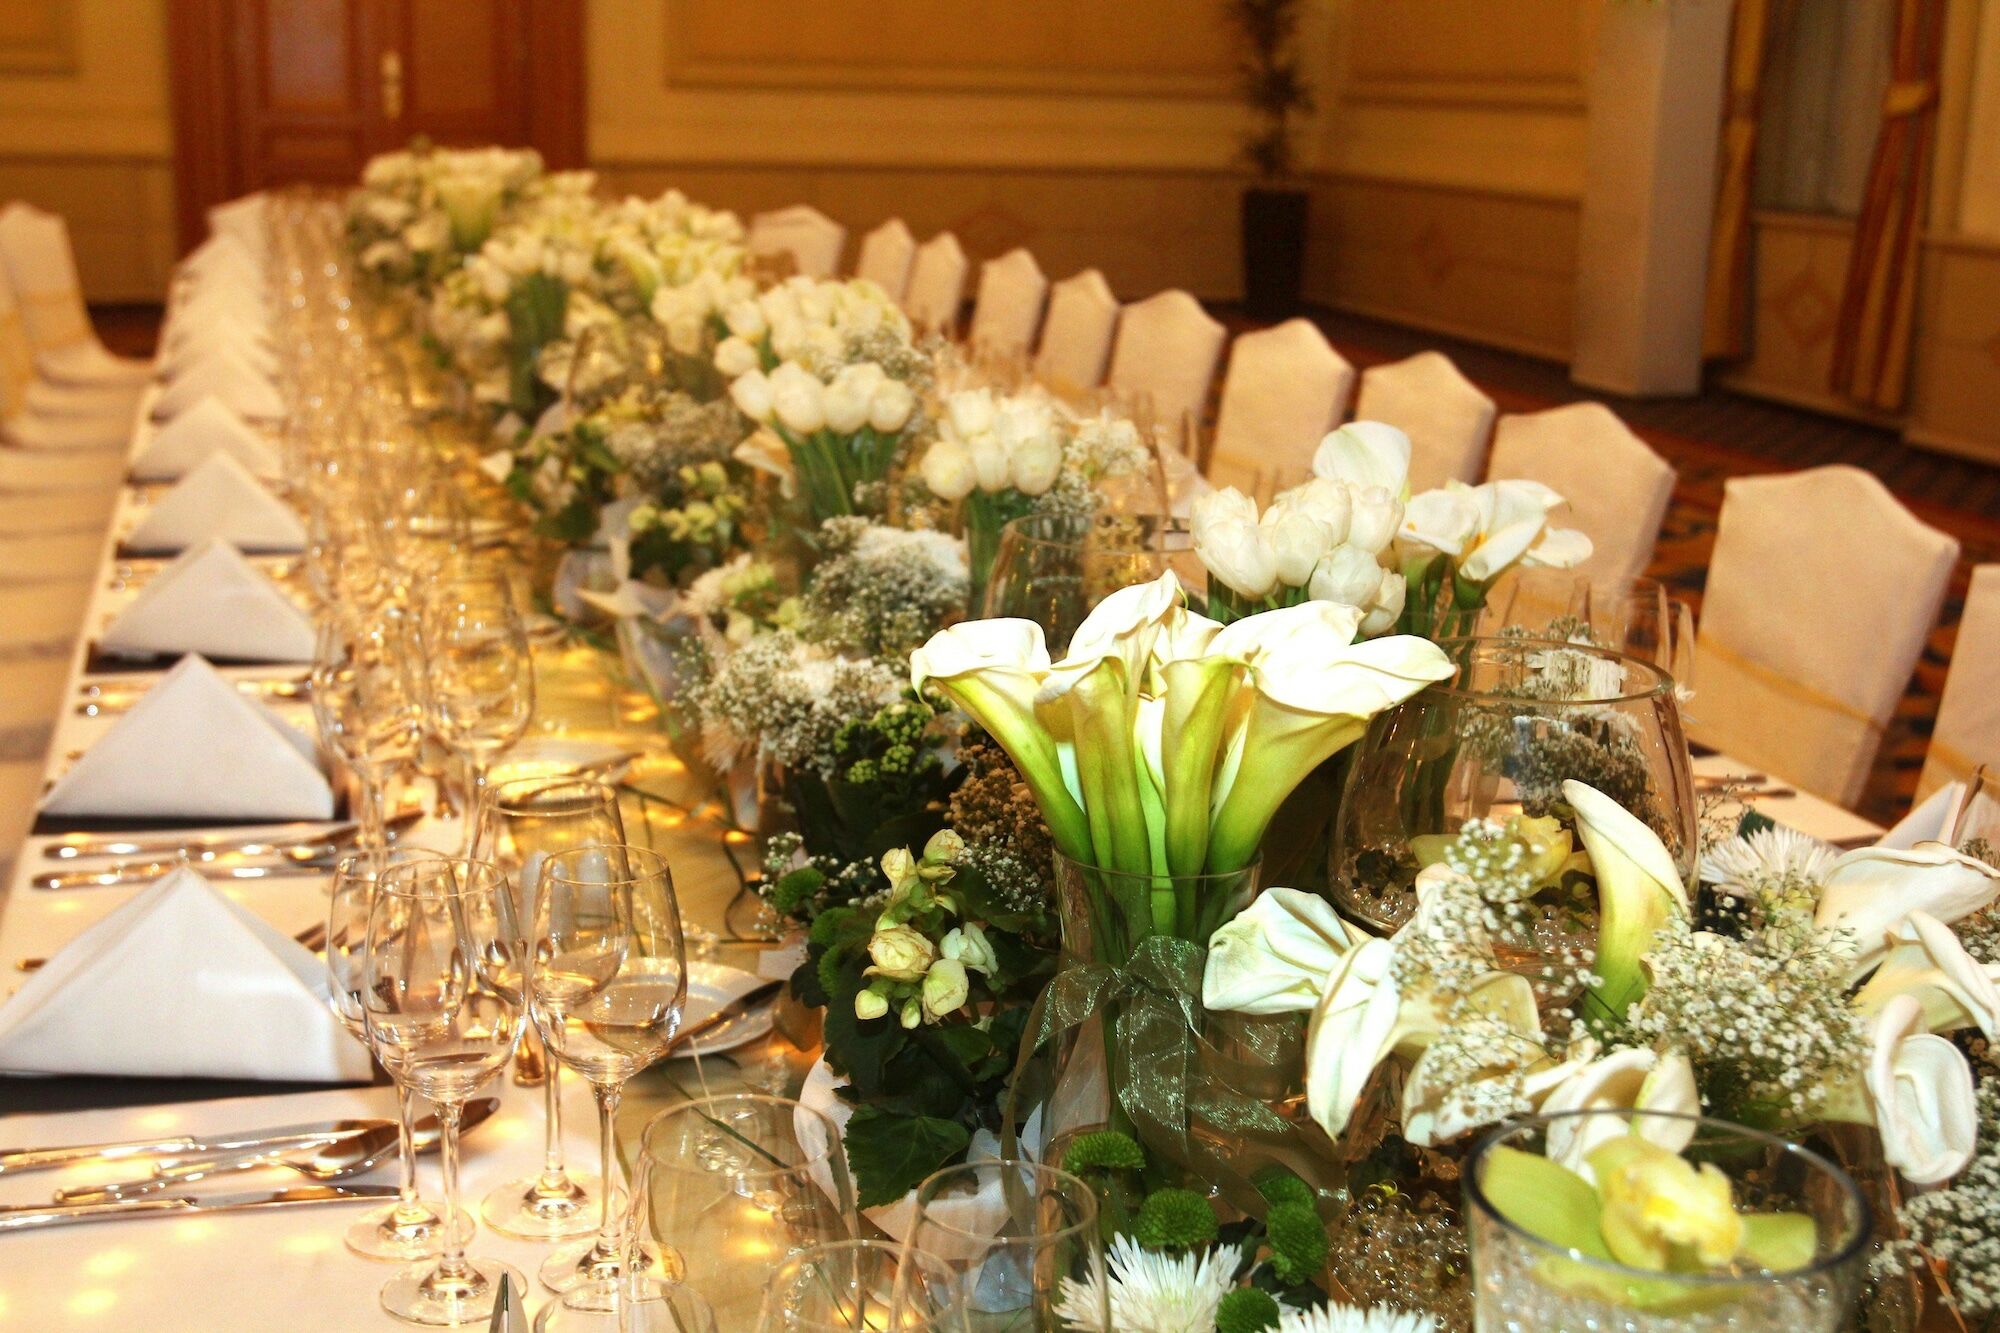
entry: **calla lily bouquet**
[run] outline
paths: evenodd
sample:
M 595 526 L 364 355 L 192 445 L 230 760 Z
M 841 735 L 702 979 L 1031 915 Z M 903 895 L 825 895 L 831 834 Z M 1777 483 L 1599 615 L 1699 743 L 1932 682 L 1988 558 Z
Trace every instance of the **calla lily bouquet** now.
M 2000 1034 L 2000 960 L 1973 954 L 1990 935 L 2000 869 L 1940 844 L 1834 853 L 1804 837 L 1768 829 L 1719 841 L 1703 858 L 1716 906 L 1699 921 L 1671 854 L 1647 824 L 1592 787 L 1567 781 L 1565 815 L 1473 822 L 1428 849 L 1435 858 L 1418 878 L 1419 910 L 1392 938 L 1374 937 L 1315 896 L 1273 887 L 1210 938 L 1202 991 L 1208 1009 L 1262 1015 L 1307 1014 L 1305 1087 L 1310 1117 L 1335 1139 L 1348 1131 L 1380 1065 L 1401 1065 L 1400 1132 L 1409 1144 L 1439 1145 L 1518 1114 L 1625 1108 L 1708 1115 L 1785 1131 L 1828 1120 L 1874 1125 L 1887 1162 L 1915 1184 L 1937 1184 L 1964 1168 L 1975 1148 L 1974 1078 L 1960 1048 L 1939 1033 L 1975 1027 L 1990 1041 Z M 1549 1156 L 1582 1171 L 1602 1136 L 1550 1133 Z
M 1360 737 L 1370 718 L 1451 674 L 1452 666 L 1433 643 L 1401 635 L 1356 643 L 1361 616 L 1353 607 L 1311 602 L 1224 625 L 1189 610 L 1172 573 L 1111 594 L 1084 620 L 1061 663 L 1050 661 L 1039 625 L 1015 618 L 962 622 L 935 635 L 909 659 L 912 685 L 950 700 L 1007 751 L 1039 804 L 1058 851 L 1084 865 L 1150 881 L 1147 903 L 1126 913 L 1132 933 L 1200 938 L 1195 904 L 1176 900 L 1175 879 L 1241 870 L 1254 861 L 1269 821 L 1297 783 L 1317 765 Z

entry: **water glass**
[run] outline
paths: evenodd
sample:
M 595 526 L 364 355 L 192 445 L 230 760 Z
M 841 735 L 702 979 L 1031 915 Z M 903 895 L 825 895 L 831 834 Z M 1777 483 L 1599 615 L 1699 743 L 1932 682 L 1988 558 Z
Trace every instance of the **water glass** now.
M 1110 593 L 1133 584 L 1153 580 L 1171 568 L 1197 597 L 1206 591 L 1206 573 L 1194 551 L 1191 531 L 1182 520 L 1154 515 L 1101 515 L 1091 516 L 1032 515 L 1010 521 L 1003 528 L 982 604 L 984 618 L 1017 617 L 1040 624 L 1051 656 L 1059 659 L 1087 614 Z
M 1001 1159 L 946 1167 L 918 1186 L 915 1217 L 907 1239 L 908 1250 L 942 1264 L 953 1273 L 950 1305 L 930 1326 L 942 1333 L 1055 1333 L 1073 1327 L 1111 1328 L 1108 1287 L 1095 1193 L 1086 1182 L 1066 1172 L 1029 1161 Z
M 765 1294 L 758 1333 L 851 1333 L 855 1330 L 897 1331 L 934 1329 L 952 1309 L 953 1272 L 936 1259 L 888 1241 L 859 1239 L 831 1242 L 801 1251 L 779 1266 Z

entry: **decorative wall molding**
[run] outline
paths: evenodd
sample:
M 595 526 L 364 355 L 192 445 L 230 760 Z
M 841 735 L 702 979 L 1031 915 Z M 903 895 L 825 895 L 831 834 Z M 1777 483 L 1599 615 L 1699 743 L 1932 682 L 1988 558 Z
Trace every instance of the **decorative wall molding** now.
M 14 0 L 0 8 L 0 74 L 57 76 L 72 74 L 78 69 L 75 0 Z
M 1531 110 L 1584 109 L 1585 9 L 1577 0 L 1510 0 L 1506 6 L 1493 6 L 1489 0 L 1348 0 L 1343 12 L 1339 99 L 1356 104 L 1405 104 Z

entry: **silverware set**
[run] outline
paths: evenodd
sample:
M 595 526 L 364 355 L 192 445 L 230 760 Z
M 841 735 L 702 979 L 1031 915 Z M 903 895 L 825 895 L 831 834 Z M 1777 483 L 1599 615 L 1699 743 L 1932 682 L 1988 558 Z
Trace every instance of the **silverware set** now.
M 395 1187 L 338 1183 L 369 1171 L 396 1152 L 398 1132 L 394 1119 L 343 1119 L 276 1127 L 239 1134 L 164 1137 L 157 1139 L 0 1151 L 0 1177 L 51 1168 L 130 1163 L 146 1165 L 146 1174 L 96 1185 L 57 1189 L 49 1204 L 0 1208 L 0 1232 L 136 1217 L 199 1214 L 342 1202 L 384 1202 L 398 1196 Z M 283 1171 L 302 1180 L 276 1188 L 203 1194 L 191 1188 L 201 1183 L 261 1170 Z M 435 1115 L 417 1121 L 412 1143 L 419 1153 L 435 1151 L 441 1136 Z M 499 1100 L 487 1097 L 466 1104 L 461 1129 L 469 1129 L 494 1115 Z
M 94 681 L 83 686 L 73 710 L 77 715 L 89 717 L 119 715 L 135 706 L 150 687 L 150 681 Z M 260 699 L 301 702 L 311 698 L 311 683 L 308 677 L 287 675 L 274 677 L 242 677 L 234 682 L 240 692 Z

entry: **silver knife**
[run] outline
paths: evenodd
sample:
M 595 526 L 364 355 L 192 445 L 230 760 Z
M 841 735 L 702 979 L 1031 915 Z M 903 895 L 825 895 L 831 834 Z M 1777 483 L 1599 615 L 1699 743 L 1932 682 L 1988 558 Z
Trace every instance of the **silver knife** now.
M 359 836 L 359 824 L 353 821 L 334 823 L 303 821 L 267 826 L 250 831 L 203 834 L 178 833 L 147 837 L 129 834 L 71 835 L 43 845 L 43 857 L 58 860 L 105 856 L 178 856 L 201 857 L 214 852 L 231 851 L 258 854 L 291 846 L 328 842 L 347 843 Z M 387 819 L 384 829 L 397 833 L 422 818 L 422 808 L 409 808 Z
M 675 1046 L 684 1046 L 705 1034 L 748 1013 L 752 1009 L 774 995 L 785 984 L 783 979 L 774 979 L 761 984 L 726 1003 L 712 1013 L 685 1027 L 676 1037 Z
M 200 1196 L 153 1197 L 98 1203 L 0 1208 L 0 1231 L 37 1230 L 60 1225 L 153 1216 L 204 1214 L 262 1208 L 349 1202 L 376 1202 L 396 1198 L 399 1190 L 392 1186 L 333 1186 L 313 1185 L 274 1190 Z
M 371 1118 L 354 1118 L 312 1122 L 241 1132 L 202 1136 L 190 1135 L 90 1144 L 0 1151 L 0 1175 L 99 1161 L 118 1161 L 136 1157 L 175 1156 L 253 1149 L 281 1149 L 328 1142 L 350 1134 L 366 1132 L 394 1122 Z
M 312 855 L 251 864 L 193 863 L 180 859 L 124 862 L 113 868 L 48 872 L 35 876 L 29 883 L 35 890 L 61 890 L 152 883 L 189 864 L 209 880 L 250 881 L 323 874 L 332 869 L 337 859 L 337 849 L 330 847 L 317 848 Z

